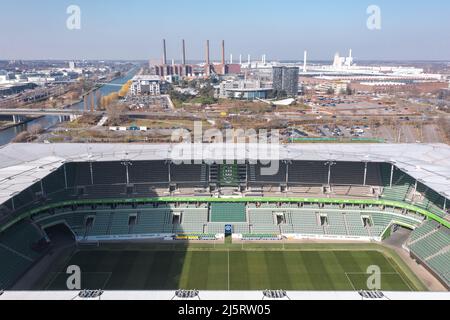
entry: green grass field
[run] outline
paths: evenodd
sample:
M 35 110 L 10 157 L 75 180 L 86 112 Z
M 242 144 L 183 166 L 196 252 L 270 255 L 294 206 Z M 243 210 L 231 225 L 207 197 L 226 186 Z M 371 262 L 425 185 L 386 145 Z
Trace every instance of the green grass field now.
M 325 247 L 319 250 L 303 249 L 292 245 L 285 249 L 261 246 L 243 250 L 235 246 L 220 245 L 216 247 L 208 246 L 191 247 L 187 250 L 167 248 L 163 246 L 136 250 L 131 247 L 121 250 L 96 249 L 79 251 L 58 267 L 59 271 L 53 272 L 48 278 L 44 286 L 47 290 L 65 290 L 67 276 L 64 271 L 68 265 L 78 265 L 82 269 L 82 288 L 113 290 L 170 290 L 179 289 L 220 290 L 258 290 L 269 289 L 335 291 L 347 291 L 368 289 L 366 284 L 369 276 L 366 272 L 369 266 L 376 265 L 381 268 L 381 290 L 396 291 L 415 291 L 424 289 L 410 271 L 399 265 L 393 257 L 376 249 L 352 250 L 345 246 L 338 250 Z

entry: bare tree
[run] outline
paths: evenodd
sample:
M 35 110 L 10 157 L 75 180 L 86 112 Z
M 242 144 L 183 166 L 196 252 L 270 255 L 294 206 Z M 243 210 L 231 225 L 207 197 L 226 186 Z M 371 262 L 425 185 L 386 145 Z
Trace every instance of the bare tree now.
M 29 128 L 28 131 L 31 135 L 35 136 L 41 134 L 44 130 L 42 126 L 38 124 L 36 125 L 34 125 Z
M 115 104 L 108 105 L 106 108 L 107 115 L 110 123 L 116 125 L 120 125 L 122 119 L 125 113 L 126 108 L 127 107 L 122 104 L 114 103 Z

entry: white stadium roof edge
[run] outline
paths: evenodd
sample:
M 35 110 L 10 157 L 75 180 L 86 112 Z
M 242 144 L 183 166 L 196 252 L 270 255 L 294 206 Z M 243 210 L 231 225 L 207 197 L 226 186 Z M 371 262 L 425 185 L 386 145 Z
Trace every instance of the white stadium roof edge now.
M 181 159 L 214 161 L 227 160 L 283 160 L 366 162 L 380 162 L 393 163 L 400 169 L 446 198 L 450 198 L 450 146 L 443 144 L 300 144 L 272 145 L 267 153 L 260 147 L 266 145 L 240 144 L 123 144 L 10 144 L 0 147 L 0 204 L 4 202 L 46 176 L 67 162 L 118 161 L 167 160 L 177 161 Z M 195 157 L 190 156 L 191 149 Z
M 57 300 L 139 300 L 143 301 L 166 300 L 176 300 L 193 301 L 197 300 L 208 301 L 223 301 L 232 300 L 249 301 L 266 300 L 271 301 L 271 299 L 265 298 L 262 291 L 199 291 L 197 297 L 190 299 L 177 298 L 175 291 L 105 291 L 99 296 L 95 298 L 82 298 L 78 295 L 81 291 L 73 291 L 5 291 L 0 297 L 0 301 L 13 300 Z M 292 300 L 296 301 L 313 300 L 402 300 L 450 300 L 450 292 L 377 292 L 383 294 L 378 298 L 372 298 L 355 291 L 287 291 L 285 298 L 278 300 Z

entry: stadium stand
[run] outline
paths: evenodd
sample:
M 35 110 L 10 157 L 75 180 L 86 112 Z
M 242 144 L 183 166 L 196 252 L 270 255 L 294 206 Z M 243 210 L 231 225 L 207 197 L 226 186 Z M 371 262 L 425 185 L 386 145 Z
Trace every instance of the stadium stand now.
M 111 217 L 111 213 L 109 212 L 99 212 L 93 216 L 93 222 L 92 226 L 87 226 L 87 236 L 98 236 L 105 235 L 109 234 L 109 230 Z
M 92 167 L 93 181 L 95 185 L 123 184 L 127 183 L 126 176 L 126 169 L 125 165 L 120 162 L 93 162 Z
M 210 222 L 247 222 L 246 212 L 246 208 L 245 203 L 212 203 L 211 205 Z
M 307 235 L 323 235 L 324 231 L 319 222 L 319 217 L 315 211 L 310 211 L 298 212 L 295 211 L 288 213 L 288 217 L 287 221 L 289 221 L 293 228 L 294 233 L 302 234 Z
M 450 287 L 450 230 L 432 221 L 426 221 L 412 232 L 407 244 L 413 256 L 417 258 L 420 262 L 433 271 L 442 281 L 447 287 Z
M 187 209 L 182 209 L 182 214 L 181 219 L 182 223 L 195 223 L 204 224 L 208 222 L 208 208 L 185 208 Z
M 0 258 L 12 262 L 7 266 L 1 266 L 0 287 L 7 286 L 14 277 L 21 274 L 40 257 L 41 253 L 32 249 L 32 245 L 44 237 L 38 227 L 44 229 L 62 223 L 68 226 L 79 239 L 106 239 L 110 236 L 133 236 L 178 235 L 180 239 L 215 239 L 215 234 L 224 234 L 225 224 L 232 224 L 233 233 L 241 234 L 245 240 L 278 240 L 284 235 L 295 235 L 316 237 L 381 238 L 392 225 L 396 224 L 415 229 L 407 244 L 413 254 L 448 283 L 449 248 L 450 238 L 447 229 L 437 222 L 423 221 L 426 217 L 402 208 L 382 205 L 319 204 L 310 202 L 300 203 L 236 203 L 232 202 L 194 203 L 127 203 L 116 203 L 119 199 L 167 196 L 180 196 L 181 192 L 176 193 L 169 189 L 169 185 L 175 184 L 183 190 L 187 197 L 195 197 L 196 188 L 201 188 L 211 197 L 216 194 L 207 192 L 209 182 L 221 185 L 234 197 L 236 193 L 232 188 L 247 183 L 252 188 L 260 188 L 261 198 L 268 192 L 280 193 L 280 186 L 285 184 L 288 175 L 289 192 L 295 196 L 330 198 L 376 198 L 382 191 L 381 198 L 414 205 L 442 217 L 446 217 L 444 197 L 422 183 L 418 183 L 409 175 L 398 169 L 394 169 L 393 184 L 390 188 L 391 164 L 367 163 L 366 187 L 364 181 L 365 163 L 337 162 L 331 166 L 331 189 L 328 185 L 328 164 L 320 161 L 304 161 L 280 162 L 280 171 L 274 176 L 261 176 L 261 165 L 176 165 L 163 161 L 105 162 L 81 162 L 67 163 L 57 169 L 53 169 L 42 181 L 36 180 L 26 189 L 15 193 L 12 199 L 5 201 L 0 209 L 0 220 L 6 217 L 12 219 L 33 209 L 70 200 L 84 200 L 52 209 L 44 209 L 31 217 L 32 221 L 24 220 L 11 226 L 6 233 L 0 234 Z M 98 200 L 106 203 L 93 205 L 85 200 Z
M 309 162 L 293 161 L 289 166 L 289 184 L 293 185 L 310 184 L 312 185 L 317 184 L 323 185 L 328 183 L 328 168 L 324 162 L 319 162 L 317 161 L 313 162 Z
M 75 163 L 65 164 L 66 169 L 66 173 L 68 184 L 70 187 L 90 185 L 93 184 L 91 173 L 91 163 L 87 162 Z
M 328 224 L 327 229 L 326 227 L 327 234 L 338 235 L 348 235 L 346 228 L 345 221 L 342 212 L 327 212 Z
M 129 173 L 129 177 L 130 183 L 143 183 L 164 184 L 168 184 L 169 180 L 169 175 L 168 164 L 164 161 L 133 161 L 128 167 Z
M 353 212 L 345 212 L 345 214 L 343 215 L 346 228 L 348 230 L 348 234 L 350 234 L 354 236 L 358 236 L 365 237 L 369 236 L 368 230 L 364 227 L 361 216 L 361 214 Z
M 382 168 L 382 176 L 384 187 L 384 191 L 381 197 L 390 200 L 403 202 L 406 198 L 408 194 L 413 187 L 415 183 L 413 179 L 408 175 L 397 169 L 394 170 L 393 179 L 393 184 L 390 188 L 390 183 L 391 169 L 389 165 L 383 163 Z
M 122 197 L 126 194 L 126 190 L 125 185 L 121 184 L 117 185 L 107 185 L 97 186 L 99 185 L 85 187 L 83 197 L 91 199 L 95 199 L 112 198 Z
M 280 184 L 286 184 L 286 171 L 287 166 L 285 162 L 279 162 L 279 168 L 278 172 L 274 175 L 263 175 L 261 170 L 270 166 L 264 166 L 260 164 L 249 164 L 247 168 L 247 174 L 250 187 L 251 186 L 262 186 L 273 185 L 277 186 Z
M 173 226 L 171 222 L 172 212 L 168 209 L 162 208 L 158 208 L 140 212 L 138 216 L 137 223 L 133 231 L 134 234 L 149 234 L 172 233 L 173 231 Z
M 199 165 L 195 164 L 190 165 L 188 164 L 179 164 L 181 165 L 170 164 L 170 179 L 172 183 L 176 183 L 180 187 L 198 187 L 196 186 L 206 187 L 208 184 L 208 172 L 206 164 Z
M 428 263 L 429 267 L 439 274 L 441 278 L 445 281 L 447 285 L 450 285 L 450 272 L 449 268 L 450 264 L 450 251 L 441 254 L 429 260 Z
M 42 232 L 34 225 L 28 221 L 22 221 L 0 234 L 0 288 L 8 288 L 38 260 L 44 253 L 42 249 L 38 251 L 34 248 L 43 238 Z
M 18 279 L 32 264 L 34 262 L 9 250 L 1 246 L 0 247 L 0 261 L 3 261 L 0 264 L 0 288 L 7 288 L 11 286 L 17 278 Z
M 331 184 L 340 185 L 364 185 L 364 177 L 365 165 L 362 163 L 342 162 L 338 162 L 332 167 L 331 174 Z
M 130 233 L 130 226 L 129 224 L 130 214 L 125 212 L 116 212 L 112 214 L 111 224 L 109 233 L 113 235 L 125 235 Z
M 7 172 L 9 165 L 2 165 L 5 172 L 2 183 L 4 200 L 0 207 L 0 279 L 0 289 L 8 287 L 42 257 L 43 252 L 37 244 L 45 240 L 43 231 L 58 224 L 65 224 L 79 240 L 124 238 L 129 237 L 172 237 L 185 240 L 207 239 L 214 240 L 217 234 L 224 234 L 226 224 L 232 224 L 233 233 L 242 234 L 243 240 L 278 240 L 287 235 L 320 238 L 324 237 L 379 240 L 400 225 L 414 230 L 405 245 L 414 257 L 435 273 L 449 286 L 450 236 L 445 220 L 439 219 L 434 215 L 450 220 L 444 208 L 450 205 L 445 203 L 445 171 L 434 170 L 437 165 L 435 158 L 414 160 L 414 155 L 397 159 L 391 187 L 390 182 L 392 166 L 380 152 L 368 158 L 386 163 L 367 162 L 367 179 L 364 187 L 365 159 L 354 151 L 351 155 L 327 151 L 334 147 L 324 146 L 305 153 L 307 147 L 287 149 L 285 161 L 281 161 L 278 174 L 266 176 L 261 174 L 262 164 L 206 165 L 173 165 L 156 149 L 125 154 L 122 149 L 94 151 L 92 157 L 70 154 L 69 148 L 56 152 L 57 147 L 52 146 L 51 165 L 39 163 L 34 168 L 20 156 L 20 161 L 10 163 L 18 166 L 26 163 L 26 170 L 17 178 L 17 166 Z M 268 197 L 279 198 L 284 196 L 309 198 L 295 203 L 282 203 L 260 200 Z M 223 202 L 205 203 L 182 203 L 191 201 L 200 193 L 212 201 L 217 201 L 214 197 L 224 197 Z M 147 202 L 165 201 L 145 198 L 168 197 L 189 199 L 168 204 Z M 245 196 L 249 200 L 256 194 L 260 201 L 251 203 L 233 203 L 235 197 Z M 326 202 L 334 199 L 353 199 L 355 204 Z M 374 200 L 396 200 L 397 205 L 379 201 L 376 205 L 364 204 Z M 330 183 L 328 187 L 328 171 L 330 162 L 324 159 L 343 159 L 332 161 Z M 427 210 L 426 214 L 413 208 L 405 208 L 406 203 Z M 185 190 L 173 190 L 173 184 Z M 439 151 L 436 145 L 427 150 Z M 248 185 L 250 190 L 242 190 L 243 185 Z M 9 156 L 4 158 L 5 163 L 11 161 Z M 318 197 L 321 203 L 312 203 Z M 418 183 L 414 178 L 422 175 Z M 125 158 L 142 160 L 121 160 Z
M 40 241 L 43 237 L 42 233 L 36 226 L 31 223 L 27 221 L 23 221 L 13 226 L 5 233 L 0 236 L 0 244 L 5 247 L 19 253 L 24 256 L 32 260 L 38 258 L 41 254 L 33 249 L 33 246 Z
M 43 187 L 45 194 L 51 194 L 65 189 L 66 188 L 65 183 L 65 179 L 64 170 L 65 169 L 61 168 L 56 170 L 47 176 L 43 179 L 42 178 Z
M 445 198 L 434 191 L 430 189 L 421 183 L 418 184 L 417 193 L 413 197 L 412 202 L 417 206 L 421 208 L 425 209 L 442 217 L 447 216 L 443 209 L 444 207 Z

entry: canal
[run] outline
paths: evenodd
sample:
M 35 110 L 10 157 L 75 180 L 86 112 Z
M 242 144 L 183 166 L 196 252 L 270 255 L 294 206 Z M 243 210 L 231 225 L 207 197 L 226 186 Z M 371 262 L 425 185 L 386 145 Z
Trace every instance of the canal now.
M 20 133 L 28 130 L 28 128 L 38 125 L 42 127 L 45 130 L 47 130 L 61 122 L 59 116 L 45 116 L 40 118 L 33 120 L 29 122 L 0 131 L 0 145 L 4 145 L 9 143 Z M 103 97 L 113 92 L 119 91 L 121 87 L 119 86 L 124 84 L 128 81 L 137 73 L 138 69 L 134 68 L 127 73 L 124 77 L 118 78 L 103 86 L 98 89 Z M 84 102 L 79 102 L 81 103 L 76 104 L 71 107 L 73 109 L 82 110 L 84 107 Z

